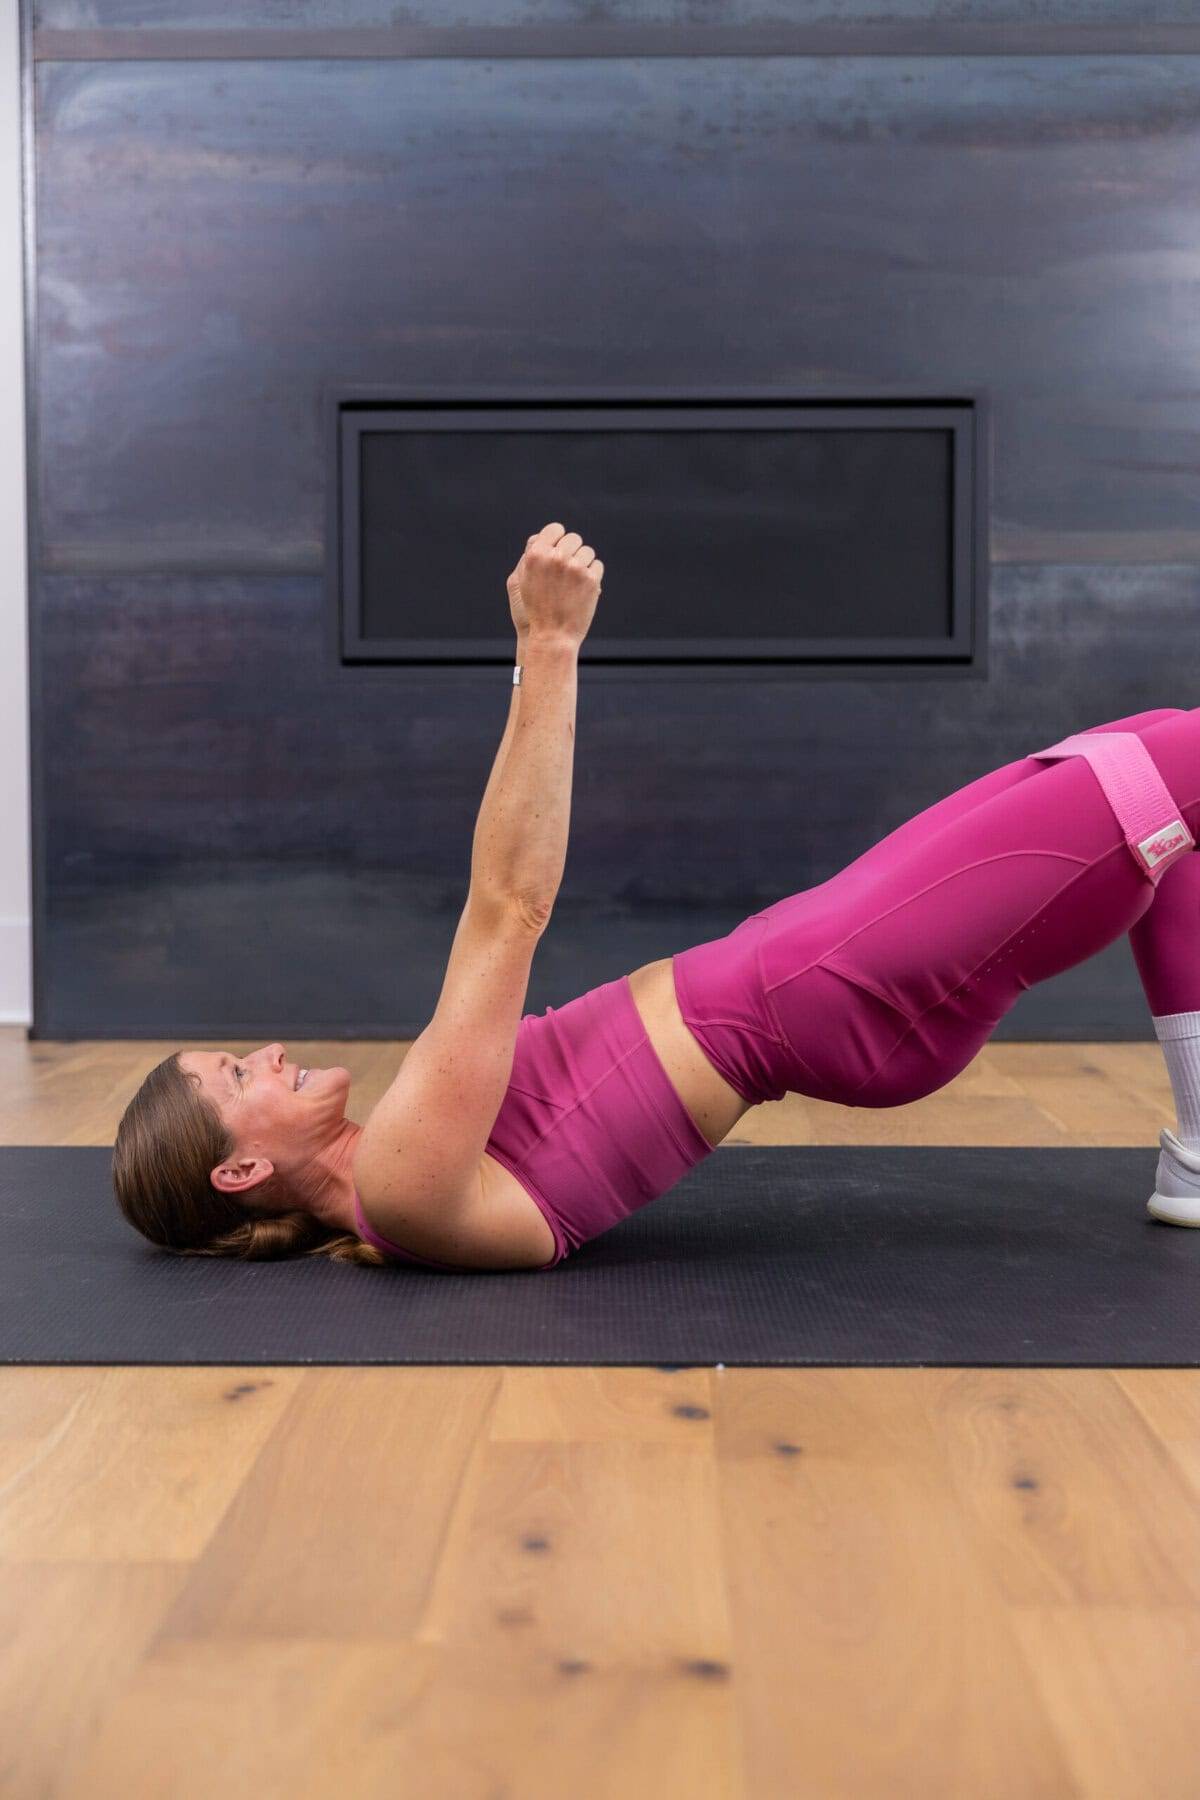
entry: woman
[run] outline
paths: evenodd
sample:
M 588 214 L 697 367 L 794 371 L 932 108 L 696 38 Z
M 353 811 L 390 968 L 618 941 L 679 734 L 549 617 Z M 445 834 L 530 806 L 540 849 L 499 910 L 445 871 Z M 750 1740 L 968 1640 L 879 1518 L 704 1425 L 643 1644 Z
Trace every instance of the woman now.
M 262 1257 L 311 1253 L 374 1263 L 400 1259 L 438 1268 L 547 1268 L 667 1190 L 718 1145 L 749 1107 L 794 1092 L 849 1106 L 897 1107 L 936 1091 L 968 1065 L 1022 991 L 1081 962 L 1127 931 L 1175 1092 L 1179 1136 L 1164 1129 L 1153 1215 L 1200 1225 L 1200 860 L 1192 855 L 1200 822 L 1200 709 L 1163 708 L 1115 720 L 989 772 L 911 819 L 824 884 L 778 900 L 723 937 L 650 964 L 541 1016 L 521 1015 L 531 959 L 561 881 L 569 817 L 578 656 L 599 596 L 603 567 L 581 537 L 555 522 L 531 537 L 507 584 L 519 648 L 510 716 L 475 829 L 471 888 L 435 1016 L 364 1127 L 345 1116 L 350 1076 L 344 1068 L 301 1070 L 276 1043 L 240 1059 L 221 1051 L 178 1052 L 150 1073 L 123 1116 L 114 1148 L 114 1186 L 126 1219 L 154 1243 L 181 1253 Z

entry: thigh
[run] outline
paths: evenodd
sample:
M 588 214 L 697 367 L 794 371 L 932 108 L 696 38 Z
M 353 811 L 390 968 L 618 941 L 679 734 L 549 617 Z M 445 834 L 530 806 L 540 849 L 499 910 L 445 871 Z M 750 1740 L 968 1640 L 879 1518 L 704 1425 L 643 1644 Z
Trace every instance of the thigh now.
M 1014 850 L 930 867 L 925 851 L 906 867 L 864 878 L 868 886 L 843 900 L 833 934 L 822 929 L 825 947 L 815 956 L 811 919 L 784 918 L 767 927 L 760 949 L 764 1006 L 797 1061 L 793 1089 L 844 1104 L 887 1106 L 905 1104 L 937 1090 L 968 1065 L 1025 989 L 1085 959 L 1127 930 L 1153 898 L 1153 887 L 1137 870 L 1122 837 L 1094 862 L 1044 851 Z
M 770 908 L 760 952 L 764 991 L 782 1036 L 846 1103 L 894 1106 L 933 1091 L 966 1066 L 1022 991 L 1092 956 L 1132 926 L 1154 899 L 1155 889 L 1134 863 L 1114 814 L 1091 768 L 1078 757 L 1048 765 L 1025 759 L 973 784 L 973 803 L 962 807 L 966 789 L 909 824 L 926 828 L 895 833 L 829 883 Z M 1200 713 L 1160 708 L 1141 732 L 1180 803 L 1196 804 L 1200 785 Z

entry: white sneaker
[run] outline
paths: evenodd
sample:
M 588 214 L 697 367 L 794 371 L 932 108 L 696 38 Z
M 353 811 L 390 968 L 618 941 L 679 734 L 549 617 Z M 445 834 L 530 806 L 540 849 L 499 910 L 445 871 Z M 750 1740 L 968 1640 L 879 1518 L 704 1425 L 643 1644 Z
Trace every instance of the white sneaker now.
M 1200 1152 L 1184 1146 L 1173 1132 L 1164 1127 L 1160 1132 L 1161 1147 L 1156 1176 L 1155 1191 L 1147 1203 L 1147 1211 L 1156 1219 L 1175 1224 L 1200 1227 Z

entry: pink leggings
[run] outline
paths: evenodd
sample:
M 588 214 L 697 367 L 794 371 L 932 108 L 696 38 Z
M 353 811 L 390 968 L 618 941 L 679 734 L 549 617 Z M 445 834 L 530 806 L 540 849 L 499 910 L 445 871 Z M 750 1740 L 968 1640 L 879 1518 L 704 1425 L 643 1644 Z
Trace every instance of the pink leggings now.
M 1093 768 L 1077 755 L 1052 763 L 1024 757 L 987 773 L 909 820 L 823 884 L 790 896 L 747 919 L 726 937 L 685 950 L 673 959 L 681 1013 L 720 1072 L 748 1100 L 779 1099 L 788 1090 L 850 1106 L 887 1107 L 909 1103 L 944 1086 L 970 1063 L 1023 991 L 1084 961 L 1127 932 L 1152 1015 L 1200 1009 L 1200 856 L 1183 854 L 1154 884 L 1139 868 Z M 1090 730 L 1137 732 L 1194 836 L 1200 843 L 1200 710 L 1164 708 L 1108 722 Z

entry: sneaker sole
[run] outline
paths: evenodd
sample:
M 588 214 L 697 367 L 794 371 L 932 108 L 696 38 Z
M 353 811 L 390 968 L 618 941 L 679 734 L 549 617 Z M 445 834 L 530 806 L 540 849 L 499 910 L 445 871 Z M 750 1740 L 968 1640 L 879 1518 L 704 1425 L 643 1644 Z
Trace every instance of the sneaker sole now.
M 1156 1191 L 1147 1203 L 1147 1211 L 1159 1221 L 1185 1226 L 1200 1227 L 1200 1198 L 1194 1199 L 1162 1196 Z

